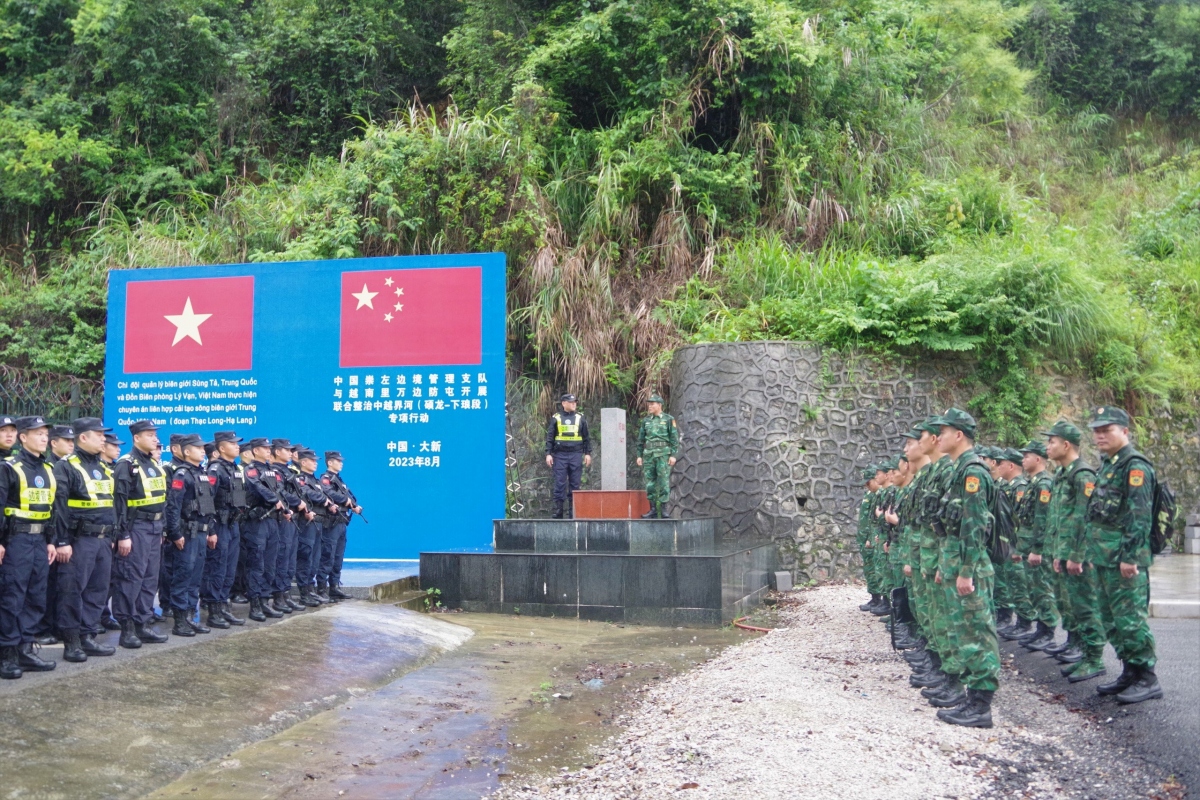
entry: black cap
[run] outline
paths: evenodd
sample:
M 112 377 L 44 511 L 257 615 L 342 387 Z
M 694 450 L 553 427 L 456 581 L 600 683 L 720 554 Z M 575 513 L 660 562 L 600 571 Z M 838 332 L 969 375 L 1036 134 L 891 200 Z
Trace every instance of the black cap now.
M 328 462 L 330 460 L 344 460 L 342 455 L 339 451 L 333 450 L 325 451 L 324 456 L 324 460 Z
M 186 434 L 180 436 L 180 440 L 178 443 L 181 448 L 191 446 L 199 446 L 203 447 L 204 443 L 203 438 L 198 434 Z
M 8 415 L 0 415 L 0 427 L 16 426 L 16 418 Z
M 177 433 L 172 433 L 169 437 L 169 445 L 172 447 L 179 445 L 185 435 Z
M 290 449 L 297 453 L 301 451 L 311 449 L 307 446 L 298 442 L 290 445 Z
M 237 436 L 236 432 L 232 431 L 218 431 L 214 433 L 214 443 L 219 444 L 223 442 L 232 442 L 241 443 L 242 439 Z
M 246 443 L 251 449 L 270 446 L 270 440 L 264 437 L 256 437 L 251 439 Z
M 82 433 L 93 431 L 97 431 L 105 433 L 111 432 L 111 428 L 106 428 L 100 418 L 86 417 L 82 417 L 72 421 L 72 428 L 77 436 Z
M 125 442 L 119 439 L 115 434 L 111 433 L 105 433 L 105 443 L 107 444 L 121 446 L 125 444 Z
M 317 454 L 312 449 L 303 449 L 297 451 L 296 457 L 301 460 L 306 459 L 311 459 L 315 461 L 317 458 Z
M 128 426 L 130 432 L 133 436 L 146 431 L 157 431 L 157 426 L 150 420 L 138 420 Z
M 250 444 L 247 442 L 242 442 L 239 447 L 239 453 L 248 453 L 252 449 Z
M 64 425 L 54 425 L 51 430 L 51 439 L 61 439 L 74 441 L 75 436 L 74 432 L 70 426 Z
M 205 442 L 204 447 L 206 457 L 211 458 L 216 447 L 215 442 Z
M 270 440 L 270 445 L 272 449 L 292 449 L 292 446 L 289 440 L 285 438 L 274 438 Z
M 577 400 L 576 395 L 569 393 L 565 393 L 560 396 L 560 402 L 576 402 Z
M 50 427 L 43 417 L 35 415 L 33 416 L 27 416 L 16 418 L 15 425 L 19 433 L 43 427 Z

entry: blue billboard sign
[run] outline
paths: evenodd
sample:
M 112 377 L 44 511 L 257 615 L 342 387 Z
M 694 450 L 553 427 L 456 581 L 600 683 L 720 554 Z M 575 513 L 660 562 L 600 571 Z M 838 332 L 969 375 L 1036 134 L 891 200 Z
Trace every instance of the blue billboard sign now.
M 343 473 L 371 524 L 353 523 L 348 537 L 347 558 L 414 559 L 421 550 L 487 546 L 491 541 L 491 520 L 505 515 L 505 255 L 473 254 L 122 270 L 110 272 L 105 387 L 105 421 L 127 440 L 126 426 L 138 419 L 154 419 L 164 442 L 169 433 L 200 433 L 208 442 L 216 430 L 234 430 L 242 437 L 284 437 L 317 451 L 339 450 L 345 458 Z

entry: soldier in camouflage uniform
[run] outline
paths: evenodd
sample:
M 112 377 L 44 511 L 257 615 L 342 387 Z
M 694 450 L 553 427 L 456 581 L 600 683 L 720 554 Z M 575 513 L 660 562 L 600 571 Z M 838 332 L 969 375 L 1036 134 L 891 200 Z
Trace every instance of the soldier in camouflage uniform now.
M 1054 595 L 1053 573 L 1050 560 L 1042 557 L 1046 546 L 1047 514 L 1051 498 L 1053 477 L 1046 468 L 1046 443 L 1031 440 L 1021 451 L 1024 455 L 1024 468 L 1029 480 L 1029 486 L 1017 511 L 1018 531 L 1017 551 L 1025 556 L 1024 587 L 1028 594 L 1028 604 L 1026 611 L 1037 624 L 1033 631 L 1020 636 L 1008 635 L 1030 650 L 1040 651 L 1054 643 L 1059 617 Z
M 938 718 L 951 724 L 973 727 L 992 727 L 991 701 L 999 683 L 1000 662 L 992 596 L 994 571 L 987 548 L 992 521 L 991 508 L 994 488 L 989 470 L 973 451 L 976 422 L 967 412 L 952 407 L 938 419 L 942 429 L 938 437 L 938 448 L 953 460 L 949 489 L 943 496 L 937 519 L 941 547 L 935 581 L 955 589 L 949 612 L 955 632 L 956 656 L 960 672 L 947 681 L 944 693 L 938 696 Z
M 1066 664 L 1062 671 L 1074 683 L 1104 675 L 1103 650 L 1106 641 L 1096 602 L 1095 570 L 1085 553 L 1084 525 L 1086 509 L 1095 485 L 1095 473 L 1078 455 L 1083 431 L 1067 421 L 1060 420 L 1047 433 L 1047 455 L 1059 465 L 1053 484 L 1049 518 L 1048 550 L 1053 562 L 1059 608 L 1068 637 L 1064 644 L 1046 648 L 1045 652 Z
M 1012 604 L 1008 578 L 1008 570 L 999 565 L 993 565 L 995 570 L 993 599 L 997 615 L 996 623 L 998 628 L 1010 622 Z M 1004 448 L 997 446 L 975 448 L 988 468 L 997 491 L 1003 491 L 1003 487 L 1006 482 L 1002 476 L 1004 462 Z
M 1007 570 L 1009 597 L 1017 616 L 1014 622 L 998 633 L 1006 639 L 1017 639 L 1035 631 L 1034 625 L 1036 613 L 1031 603 L 1024 555 L 1020 549 L 1020 534 L 1021 518 L 1029 492 L 1029 478 L 1023 471 L 1024 456 L 1019 450 L 1006 449 L 1006 460 L 1010 460 L 1014 452 L 1017 458 L 1016 464 L 1021 467 L 1018 474 L 1010 480 L 1009 488 L 1018 540 L 1013 543 L 1011 558 Z
M 1016 623 L 1015 614 L 1019 604 L 1028 600 L 1022 601 L 1022 576 L 1015 574 L 1018 567 L 1010 560 L 1002 564 L 995 565 L 997 588 L 995 595 L 995 603 L 997 607 L 997 626 L 998 630 Z M 1022 466 L 1023 456 L 1019 451 L 1013 448 L 1002 448 L 996 447 L 997 455 L 996 467 L 994 471 L 996 489 L 1007 497 L 1009 510 L 1015 510 L 1017 506 L 1017 490 L 1024 491 L 1025 483 Z M 1004 587 L 1003 592 L 999 589 L 1002 582 Z M 1015 531 L 1015 519 L 1011 526 Z
M 678 428 L 672 415 L 663 413 L 661 396 L 656 394 L 649 397 L 646 417 L 642 418 L 637 437 L 638 458 L 637 465 L 642 468 L 645 486 L 651 509 L 643 518 L 664 518 L 670 490 L 670 472 L 675 463 L 679 448 Z
M 888 553 L 888 538 L 890 534 L 890 526 L 886 518 L 887 511 L 894 504 L 900 475 L 899 458 L 893 458 L 884 463 L 886 470 L 884 486 L 877 496 L 874 514 L 875 520 L 875 533 L 874 540 L 876 573 L 887 604 L 881 611 L 873 612 L 882 617 L 890 613 L 890 593 L 895 586 L 894 575 Z
M 870 542 L 873 523 L 872 518 L 875 496 L 879 488 L 878 479 L 879 470 L 874 464 L 862 471 L 862 476 L 866 483 L 866 491 L 860 504 L 856 534 L 856 539 L 862 560 L 864 576 L 871 599 L 858 607 L 863 611 L 872 611 L 883 599 L 875 579 L 874 568 L 871 562 L 874 554 Z
M 1162 697 L 1163 692 L 1154 670 L 1156 660 L 1155 641 L 1148 623 L 1149 582 L 1148 570 L 1152 562 L 1150 545 L 1156 477 L 1153 466 L 1147 458 L 1135 450 L 1129 439 L 1130 417 L 1124 410 L 1116 407 L 1100 407 L 1089 423 L 1097 449 L 1104 455 L 1087 510 L 1086 534 L 1092 549 L 1092 560 L 1095 565 L 1101 612 L 1108 638 L 1123 663 L 1123 672 L 1115 681 L 1097 686 L 1097 692 L 1103 695 L 1117 695 L 1118 702 L 1126 704 Z

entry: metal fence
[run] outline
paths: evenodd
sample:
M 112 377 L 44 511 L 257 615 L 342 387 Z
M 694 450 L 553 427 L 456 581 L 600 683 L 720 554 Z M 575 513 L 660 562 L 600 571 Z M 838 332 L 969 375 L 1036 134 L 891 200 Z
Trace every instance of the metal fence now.
M 82 416 L 103 416 L 103 384 L 98 381 L 53 373 L 15 368 L 0 364 L 0 413 L 16 416 L 39 414 L 52 423 L 63 424 Z

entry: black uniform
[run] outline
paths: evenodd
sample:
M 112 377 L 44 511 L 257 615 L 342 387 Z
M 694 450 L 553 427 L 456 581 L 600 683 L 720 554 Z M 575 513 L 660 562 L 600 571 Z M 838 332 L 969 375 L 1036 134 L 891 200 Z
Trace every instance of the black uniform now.
M 591 454 L 592 449 L 587 421 L 579 411 L 572 412 L 560 411 L 550 417 L 546 432 L 546 454 L 553 456 L 555 517 L 561 517 L 568 500 L 568 492 L 580 490 L 584 456 Z
M 57 625 L 64 638 L 94 635 L 101 633 L 100 617 L 107 600 L 111 569 L 113 539 L 117 534 L 114 510 L 114 477 L 110 467 L 97 455 L 80 450 L 54 466 L 54 474 L 57 485 L 53 520 L 54 544 L 59 547 L 72 546 L 73 554 L 67 563 L 58 565 L 58 596 Z
M 4 517 L 0 540 L 6 549 L 4 559 L 0 566 L 0 647 L 18 647 L 32 643 L 38 626 L 45 612 L 49 567 L 47 544 L 51 544 L 53 506 L 56 483 L 50 466 L 43 457 L 22 451 L 9 461 L 0 462 L 0 500 L 4 506 Z
M 218 457 L 209 462 L 207 473 L 210 477 L 215 479 L 215 500 L 218 543 L 216 549 L 208 551 L 202 586 L 202 599 L 207 603 L 229 603 L 240 554 L 241 528 L 248 506 L 248 497 L 243 469 L 233 462 Z
M 285 504 L 292 513 L 291 517 L 284 516 L 279 522 L 279 545 L 273 574 L 272 590 L 275 595 L 289 595 L 296 570 L 298 535 L 297 521 L 301 515 L 300 507 L 303 497 L 297 478 L 297 472 L 290 464 L 276 463 L 274 467 L 279 476 L 279 493 Z
M 325 586 L 332 592 L 339 587 L 346 543 L 347 528 L 351 513 L 347 511 L 338 511 L 323 531 L 320 564 L 317 575 L 317 587 L 320 592 Z M 358 504 L 353 494 L 338 473 L 327 470 L 321 478 L 322 487 L 329 498 L 337 505 L 354 507 Z
M 136 448 L 117 460 L 114 470 L 116 483 L 114 501 L 114 509 L 118 527 L 117 540 L 130 539 L 130 552 L 125 558 L 114 552 L 113 613 L 118 621 L 146 625 L 154 621 L 153 600 L 159 586 L 167 483 L 166 471 L 154 455 L 144 453 Z
M 200 466 L 192 465 L 184 462 L 174 470 L 167 496 L 164 530 L 167 539 L 177 548 L 173 558 L 170 605 L 177 615 L 182 612 L 189 616 L 197 608 L 207 546 L 207 537 L 216 531 L 213 482 Z M 185 546 L 181 550 L 175 545 L 182 537 Z
M 272 589 L 267 579 L 267 564 L 271 565 L 272 577 L 278 553 L 278 522 L 283 513 L 274 509 L 275 503 L 282 501 L 278 492 L 279 482 L 278 473 L 272 465 L 255 460 L 244 470 L 249 506 L 247 523 L 242 529 L 242 556 L 244 560 L 249 599 L 253 601 L 270 597 Z
M 325 528 L 332 516 L 327 506 L 330 501 L 323 488 L 322 482 L 314 474 L 301 471 L 297 476 L 297 482 L 306 503 L 314 515 L 313 520 L 307 520 L 303 516 L 297 517 L 298 536 L 297 540 L 296 581 L 300 590 L 302 602 L 314 591 L 316 577 L 320 564 L 321 547 Z

